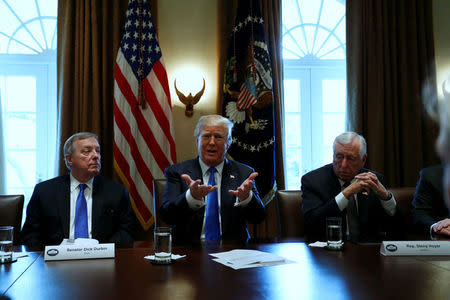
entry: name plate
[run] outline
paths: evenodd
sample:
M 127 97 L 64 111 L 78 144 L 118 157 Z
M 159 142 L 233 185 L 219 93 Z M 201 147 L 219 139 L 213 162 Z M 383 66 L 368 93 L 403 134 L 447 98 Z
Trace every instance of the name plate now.
M 380 248 L 380 254 L 387 256 L 430 256 L 434 255 L 443 256 L 450 255 L 450 241 L 382 241 Z
M 107 258 L 115 258 L 115 250 L 114 243 L 105 243 L 107 244 L 85 245 L 68 245 L 46 246 L 44 256 L 44 261 L 61 260 L 73 260 L 84 259 Z

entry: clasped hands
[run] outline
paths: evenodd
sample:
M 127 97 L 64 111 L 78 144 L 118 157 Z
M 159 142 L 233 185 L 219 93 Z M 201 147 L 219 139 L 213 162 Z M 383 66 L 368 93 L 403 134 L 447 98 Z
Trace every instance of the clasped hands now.
M 189 187 L 191 195 L 196 199 L 200 200 L 205 197 L 212 191 L 218 189 L 217 185 L 213 186 L 205 184 L 202 185 L 200 179 L 192 180 L 188 174 L 182 174 L 181 177 L 185 180 Z M 250 195 L 250 191 L 252 190 L 254 185 L 253 180 L 258 176 L 258 172 L 254 172 L 235 190 L 228 190 L 228 194 L 229 193 L 237 197 L 239 201 L 243 201 L 247 199 Z
M 446 218 L 436 223 L 433 227 L 433 231 L 437 234 L 450 236 L 450 219 L 448 218 Z
M 357 179 L 353 182 L 345 189 L 342 192 L 346 198 L 348 198 L 353 195 L 361 192 L 365 193 L 369 193 L 371 190 L 382 199 L 385 200 L 389 198 L 389 193 L 381 183 L 375 174 L 370 172 L 366 172 L 355 175 L 355 179 Z

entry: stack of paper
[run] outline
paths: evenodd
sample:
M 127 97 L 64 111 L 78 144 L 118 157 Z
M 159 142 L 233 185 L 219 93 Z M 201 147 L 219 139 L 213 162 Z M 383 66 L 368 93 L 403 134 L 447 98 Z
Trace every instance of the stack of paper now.
M 240 249 L 236 249 L 230 251 L 218 253 L 210 254 L 212 256 L 217 258 L 213 259 L 213 260 L 222 264 L 230 267 L 234 269 L 250 268 L 255 267 L 267 266 L 271 265 L 282 264 L 286 262 L 285 258 L 269 253 L 256 250 Z

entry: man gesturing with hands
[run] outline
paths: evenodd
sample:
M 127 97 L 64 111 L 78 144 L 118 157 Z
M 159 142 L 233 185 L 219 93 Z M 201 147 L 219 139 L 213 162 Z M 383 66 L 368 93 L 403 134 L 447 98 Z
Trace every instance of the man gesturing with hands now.
M 223 240 L 235 240 L 246 241 L 249 237 L 247 223 L 259 223 L 265 218 L 265 209 L 253 181 L 258 175 L 251 167 L 225 158 L 226 153 L 232 142 L 231 134 L 233 123 L 228 119 L 218 115 L 209 115 L 200 117 L 194 134 L 199 156 L 196 158 L 172 165 L 166 169 L 165 174 L 167 179 L 163 202 L 160 209 L 160 213 L 163 220 L 172 225 L 174 242 L 178 244 L 195 243 L 202 241 L 219 242 Z

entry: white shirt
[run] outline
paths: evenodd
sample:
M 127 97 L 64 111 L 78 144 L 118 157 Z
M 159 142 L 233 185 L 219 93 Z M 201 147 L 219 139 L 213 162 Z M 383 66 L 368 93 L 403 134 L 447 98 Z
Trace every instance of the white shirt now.
M 395 214 L 396 210 L 396 202 L 394 197 L 392 194 L 392 198 L 390 200 L 384 201 L 380 199 L 380 202 L 383 208 L 389 216 L 393 216 Z M 342 211 L 348 206 L 349 200 L 340 192 L 335 198 L 335 200 L 340 210 Z M 357 207 L 358 212 L 359 211 L 358 209 L 357 194 L 354 194 Z M 345 182 L 338 178 L 339 181 L 342 188 L 342 186 Z M 351 182 L 355 181 L 355 179 L 354 178 Z
M 75 218 L 76 202 L 78 195 L 80 191 L 79 185 L 82 184 L 70 174 L 70 215 L 69 238 L 74 240 L 75 222 Z M 92 238 L 92 200 L 93 182 L 93 178 L 86 183 L 87 186 L 84 191 L 84 195 L 87 203 L 87 210 L 88 230 L 89 238 Z
M 220 230 L 222 233 L 221 220 L 220 208 L 221 202 L 221 186 L 222 174 L 224 163 L 224 161 L 215 167 L 217 171 L 215 172 L 214 176 L 217 187 L 218 198 L 219 218 Z M 194 210 L 197 210 L 206 205 L 206 199 L 198 200 L 193 197 L 190 192 L 190 188 L 186 192 L 186 199 L 189 207 Z M 207 166 L 199 157 L 199 161 L 203 176 L 203 183 L 208 184 L 210 174 L 209 169 L 211 167 Z M 237 197 L 234 205 L 236 207 L 242 206 L 243 207 L 247 206 L 251 200 L 253 196 L 252 190 L 250 192 L 249 197 L 243 201 L 239 201 Z M 201 239 L 204 239 L 204 227 L 205 223 L 206 213 L 204 215 L 203 225 L 202 228 Z
M 396 208 L 396 202 L 394 197 L 393 194 L 391 199 L 386 201 L 380 200 L 381 205 L 386 212 L 389 216 L 393 216 L 395 214 Z M 335 200 L 340 210 L 342 211 L 348 206 L 350 199 L 346 198 L 341 191 L 335 198 Z M 359 210 L 357 198 L 357 194 L 354 194 L 355 202 L 358 214 L 359 214 Z M 340 183 L 341 187 L 345 184 L 345 182 L 339 178 L 338 179 Z M 349 236 L 349 228 L 347 225 L 346 235 Z M 348 225 L 348 216 L 346 216 L 347 220 L 346 219 Z M 351 182 L 351 183 L 355 181 L 355 179 L 354 178 Z

